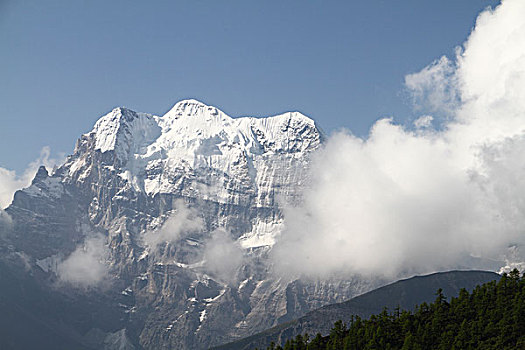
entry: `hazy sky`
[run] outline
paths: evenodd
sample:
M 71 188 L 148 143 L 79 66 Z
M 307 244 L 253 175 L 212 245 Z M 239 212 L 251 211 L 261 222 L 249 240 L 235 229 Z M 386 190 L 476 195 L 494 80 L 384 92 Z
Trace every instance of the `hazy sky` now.
M 191 97 L 216 106 L 232 116 L 254 115 L 263 116 L 296 109 L 312 117 L 328 132 L 341 127 L 349 128 L 358 135 L 365 135 L 378 117 L 393 116 L 401 122 L 414 120 L 419 115 L 413 111 L 403 85 L 405 75 L 418 71 L 442 55 L 454 56 L 454 47 L 465 41 L 480 10 L 498 1 L 482 0 L 312 1 L 19 1 L 0 0 L 0 167 L 21 171 L 38 156 L 43 146 L 51 146 L 51 156 L 71 152 L 79 135 L 90 130 L 97 118 L 116 106 L 126 106 L 138 111 L 162 114 L 179 100 Z

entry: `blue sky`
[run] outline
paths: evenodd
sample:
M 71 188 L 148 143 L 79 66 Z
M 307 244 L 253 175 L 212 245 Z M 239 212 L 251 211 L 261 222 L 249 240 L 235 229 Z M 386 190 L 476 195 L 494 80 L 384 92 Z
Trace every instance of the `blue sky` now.
M 420 115 L 414 112 L 403 85 L 404 75 L 418 71 L 442 55 L 454 56 L 454 47 L 466 40 L 477 15 L 483 8 L 499 3 L 490 0 L 308 1 L 5 1 L 0 0 L 0 146 L 0 167 L 22 171 L 30 161 L 37 158 L 42 147 L 50 146 L 53 154 L 72 152 L 76 140 L 81 134 L 90 130 L 99 117 L 116 106 L 125 106 L 137 110 L 161 115 L 180 99 L 195 98 L 218 107 L 233 117 L 247 115 L 264 116 L 297 109 L 313 118 L 328 132 L 344 127 L 359 135 L 366 135 L 370 126 L 380 117 L 391 116 L 401 122 L 411 121 Z

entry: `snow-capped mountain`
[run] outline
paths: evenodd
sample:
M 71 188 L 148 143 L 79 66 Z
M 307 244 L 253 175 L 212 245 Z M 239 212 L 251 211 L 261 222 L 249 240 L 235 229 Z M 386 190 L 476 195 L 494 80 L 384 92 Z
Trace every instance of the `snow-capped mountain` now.
M 102 179 L 96 179 L 97 184 L 107 176 L 120 182 L 118 186 L 121 191 L 129 191 L 149 199 L 167 194 L 250 208 L 277 208 L 277 199 L 291 202 L 296 201 L 305 178 L 309 154 L 321 144 L 322 136 L 312 120 L 297 112 L 292 112 L 268 118 L 231 118 L 218 109 L 193 100 L 186 100 L 178 103 L 162 117 L 139 113 L 123 108 L 117 108 L 100 119 L 90 133 L 83 135 L 74 154 L 60 170 L 69 183 L 93 182 L 94 170 L 102 171 Z M 239 233 L 244 234 L 243 246 L 250 247 L 270 244 L 278 229 L 273 227 L 280 223 L 273 217 L 269 220 L 253 220 L 251 228 L 240 228 Z M 113 202 L 122 200 L 118 194 L 109 199 Z M 100 151 L 101 158 L 92 157 Z
M 85 344 L 102 344 L 116 337 L 129 347 L 146 348 L 202 349 L 246 336 L 299 316 L 316 307 L 345 300 L 372 287 L 370 283 L 357 280 L 333 281 L 307 281 L 296 278 L 285 278 L 272 273 L 271 250 L 283 227 L 282 205 L 298 203 L 301 199 L 302 188 L 308 185 L 308 167 L 311 154 L 322 145 L 323 135 L 314 121 L 296 111 L 266 118 L 231 118 L 218 109 L 194 100 L 186 100 L 178 103 L 162 117 L 117 108 L 98 120 L 91 131 L 81 136 L 72 155 L 50 174 L 44 167 L 40 169 L 31 186 L 16 193 L 12 205 L 6 210 L 14 224 L 3 228 L 4 259 L 12 266 L 23 266 L 41 285 L 81 300 L 87 295 L 103 294 L 123 311 L 119 322 L 75 329 L 76 335 Z M 85 268 L 91 261 L 104 262 L 103 266 Z M 93 343 L 93 329 L 98 329 L 98 343 Z

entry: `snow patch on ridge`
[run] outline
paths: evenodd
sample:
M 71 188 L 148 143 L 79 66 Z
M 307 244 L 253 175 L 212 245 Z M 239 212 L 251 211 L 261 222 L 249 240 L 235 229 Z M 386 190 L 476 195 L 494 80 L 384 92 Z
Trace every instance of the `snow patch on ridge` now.
M 238 240 L 242 248 L 246 249 L 250 248 L 254 248 L 264 246 L 270 246 L 274 245 L 277 236 L 279 235 L 283 228 L 283 220 L 273 222 L 269 222 L 257 221 L 251 231 L 244 234 Z

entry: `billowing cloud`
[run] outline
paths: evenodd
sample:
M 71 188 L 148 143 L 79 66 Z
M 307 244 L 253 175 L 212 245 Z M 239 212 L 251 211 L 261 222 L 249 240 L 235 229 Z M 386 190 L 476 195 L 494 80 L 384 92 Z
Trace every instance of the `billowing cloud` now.
M 29 164 L 22 174 L 18 174 L 14 171 L 0 167 L 0 208 L 5 208 L 12 202 L 13 196 L 16 191 L 29 186 L 35 175 L 40 165 L 44 165 L 48 170 L 52 170 L 54 166 L 61 163 L 61 159 L 55 159 L 50 157 L 50 148 L 47 146 L 42 148 L 40 155 L 37 159 Z
M 205 243 L 204 252 L 205 270 L 219 280 L 228 283 L 236 282 L 236 273 L 243 261 L 243 250 L 238 242 L 232 239 L 231 235 L 225 230 L 220 229 L 212 232 L 211 238 Z
M 162 243 L 169 242 L 176 242 L 194 232 L 202 231 L 204 227 L 204 223 L 202 219 L 198 214 L 197 210 L 187 207 L 182 200 L 177 200 L 174 204 L 174 210 L 170 216 L 162 226 L 160 229 L 154 231 L 150 231 L 145 234 L 145 241 L 147 245 L 153 248 Z
M 57 269 L 57 275 L 62 282 L 66 282 L 77 287 L 85 288 L 97 286 L 106 279 L 108 272 L 106 261 L 108 253 L 105 237 L 99 234 L 97 234 L 86 238 L 82 244 L 65 259 L 58 264 Z
M 487 10 L 478 17 L 475 28 L 453 62 L 445 57 L 437 60 L 420 72 L 407 76 L 406 83 L 417 101 L 418 109 L 427 115 L 416 123 L 416 129 L 400 126 L 390 119 L 379 120 L 371 129 L 368 138 L 362 139 L 344 131 L 334 135 L 313 159 L 311 188 L 304 193 L 304 202 L 301 206 L 284 208 L 286 227 L 274 249 L 274 258 L 278 270 L 294 274 L 304 274 L 316 277 L 344 272 L 396 276 L 453 268 L 500 267 L 496 264 L 516 265 L 525 260 L 525 21 L 525 2 L 518 0 L 506 0 L 494 10 Z M 442 116 L 445 111 L 446 117 L 439 129 L 431 128 L 432 116 Z

